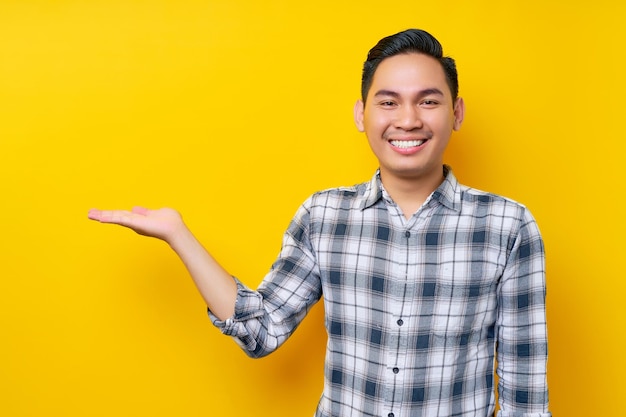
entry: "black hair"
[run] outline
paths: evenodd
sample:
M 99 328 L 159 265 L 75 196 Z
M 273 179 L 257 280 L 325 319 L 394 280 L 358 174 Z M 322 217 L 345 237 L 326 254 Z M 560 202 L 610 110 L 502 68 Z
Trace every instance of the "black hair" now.
M 362 99 L 365 103 L 376 70 L 381 62 L 385 59 L 394 55 L 412 53 L 420 53 L 425 54 L 434 58 L 440 63 L 444 71 L 447 83 L 450 89 L 453 102 L 458 98 L 458 76 L 455 62 L 453 58 L 443 56 L 443 49 L 438 40 L 426 31 L 418 29 L 409 29 L 381 39 L 369 52 L 366 60 L 363 66 L 361 89 Z

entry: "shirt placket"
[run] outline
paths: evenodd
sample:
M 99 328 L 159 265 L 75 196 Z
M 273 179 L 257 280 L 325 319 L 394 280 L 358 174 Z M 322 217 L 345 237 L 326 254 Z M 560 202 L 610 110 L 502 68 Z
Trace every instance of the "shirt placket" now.
M 412 278 L 416 273 L 416 258 L 417 254 L 415 248 L 416 236 L 415 229 L 420 220 L 415 217 L 406 222 L 403 218 L 397 207 L 390 207 L 390 211 L 397 215 L 392 215 L 393 235 L 393 248 L 390 252 L 390 278 L 389 305 L 386 325 L 389 330 L 389 342 L 387 346 L 387 365 L 385 375 L 386 384 L 385 397 L 385 412 L 382 416 L 391 417 L 398 417 L 402 415 L 401 404 L 408 400 L 404 398 L 404 388 L 412 382 L 406 379 L 411 377 L 410 372 L 407 372 L 408 358 L 411 348 L 409 344 L 411 324 L 411 316 L 407 313 L 413 310 L 410 304 L 414 302 L 416 285 Z

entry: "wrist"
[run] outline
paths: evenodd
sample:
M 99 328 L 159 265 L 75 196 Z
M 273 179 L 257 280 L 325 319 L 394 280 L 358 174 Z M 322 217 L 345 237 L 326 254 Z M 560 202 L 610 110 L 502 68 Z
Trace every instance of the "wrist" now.
M 173 229 L 171 233 L 164 239 L 169 246 L 177 253 L 180 254 L 186 251 L 186 248 L 188 248 L 197 241 L 194 236 L 182 221 L 179 226 Z

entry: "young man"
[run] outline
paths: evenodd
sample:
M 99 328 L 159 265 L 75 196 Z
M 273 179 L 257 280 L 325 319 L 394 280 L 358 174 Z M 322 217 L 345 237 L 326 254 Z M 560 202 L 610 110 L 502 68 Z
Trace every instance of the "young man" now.
M 459 130 L 464 117 L 464 103 L 458 94 L 458 83 L 454 59 L 443 57 L 440 42 L 422 30 L 408 30 L 383 39 L 370 51 L 363 70 L 362 97 L 353 110 L 356 124 L 366 135 L 380 167 L 371 181 L 352 187 L 327 190 L 312 195 L 299 209 L 285 234 L 280 255 L 257 291 L 232 278 L 203 248 L 173 209 L 120 211 L 91 210 L 90 219 L 123 225 L 143 234 L 165 240 L 182 259 L 207 303 L 212 322 L 235 340 L 250 356 L 259 357 L 274 352 L 294 331 L 314 303 L 323 295 L 328 336 L 324 390 L 315 415 L 320 417 L 371 416 L 492 416 L 495 410 L 494 367 L 496 356 L 499 379 L 500 417 L 550 417 L 547 407 L 544 246 L 534 219 L 524 206 L 502 197 L 469 188 L 458 183 L 450 168 L 443 164 L 443 154 L 453 130 Z

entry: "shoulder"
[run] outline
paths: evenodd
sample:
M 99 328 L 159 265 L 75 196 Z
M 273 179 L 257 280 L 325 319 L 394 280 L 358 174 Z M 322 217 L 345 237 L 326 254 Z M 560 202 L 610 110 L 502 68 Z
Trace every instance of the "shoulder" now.
M 529 226 L 533 229 L 537 229 L 536 221 L 527 206 L 513 199 L 494 193 L 481 190 L 464 185 L 459 184 L 459 197 L 460 201 L 461 215 L 470 215 L 474 217 L 483 217 L 491 219 L 490 223 L 496 223 L 507 229 L 518 230 Z
M 523 212 L 528 211 L 527 207 L 523 204 L 515 200 L 505 196 L 481 190 L 461 184 L 459 184 L 459 194 L 461 203 L 465 206 L 474 207 L 486 207 L 494 209 L 502 208 L 507 211 L 516 212 Z
M 468 186 L 459 182 L 450 167 L 444 166 L 446 178 L 438 190 L 434 193 L 433 198 L 437 200 L 453 212 L 456 212 L 459 216 L 469 218 L 478 218 L 501 217 L 521 220 L 530 214 L 526 206 L 519 202 L 507 197 Z
M 349 209 L 359 207 L 360 205 L 370 192 L 371 182 L 365 182 L 350 186 L 343 186 L 325 189 L 314 193 L 303 203 L 303 207 L 307 208 L 310 212 L 321 209 Z
M 317 231 L 325 224 L 330 225 L 348 221 L 352 214 L 363 205 L 364 197 L 368 193 L 369 183 L 362 183 L 352 186 L 330 188 L 316 192 L 311 195 L 300 205 L 289 226 L 288 232 L 295 235 Z

